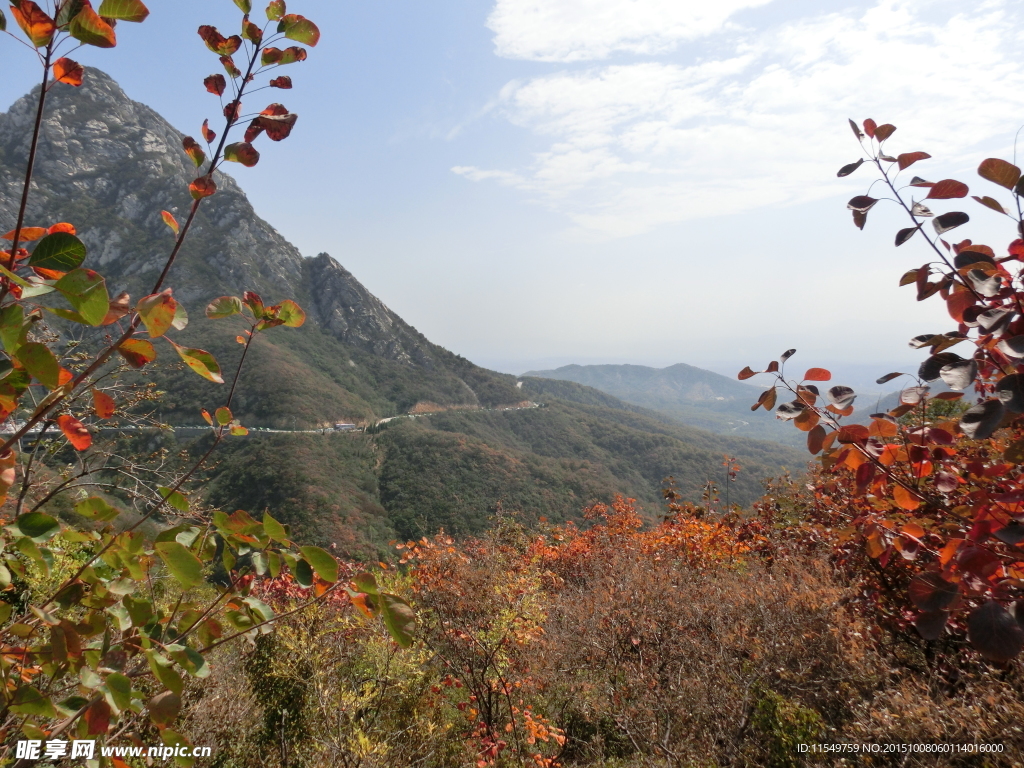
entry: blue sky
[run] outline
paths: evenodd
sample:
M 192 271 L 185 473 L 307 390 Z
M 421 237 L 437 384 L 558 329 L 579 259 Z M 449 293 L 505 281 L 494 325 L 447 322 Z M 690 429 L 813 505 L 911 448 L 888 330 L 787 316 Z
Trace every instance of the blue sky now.
M 905 348 L 909 336 L 951 328 L 938 301 L 921 304 L 895 286 L 901 273 L 929 259 L 920 242 L 892 248 L 893 231 L 906 224 L 879 204 L 864 233 L 851 226 L 845 200 L 867 189 L 867 169 L 840 181 L 834 171 L 859 155 L 845 119 L 870 117 L 899 126 L 891 151 L 927 150 L 937 158 L 914 168 L 931 179 L 957 175 L 981 195 L 995 191 L 972 172 L 986 155 L 1011 156 L 1014 133 L 1024 121 L 1024 72 L 1018 62 L 1024 28 L 1013 4 L 996 0 L 966 4 L 934 0 L 867 0 L 849 3 L 766 0 L 462 0 L 358 3 L 308 0 L 288 5 L 319 23 L 324 38 L 307 61 L 288 68 L 297 86 L 282 101 L 301 117 L 291 140 L 265 150 L 259 167 L 234 173 L 260 213 L 308 255 L 329 251 L 393 309 L 433 340 L 484 365 L 512 372 L 570 362 L 690 363 L 727 371 L 747 363 L 758 366 L 791 345 L 809 365 L 846 360 L 850 371 L 884 371 L 921 357 Z M 200 81 L 220 67 L 194 31 L 201 22 L 231 29 L 238 14 L 230 0 L 151 0 L 151 17 L 141 26 L 121 24 L 119 48 L 80 56 L 111 73 L 133 98 L 150 104 L 183 131 L 194 133 L 217 106 Z M 0 41 L 0 104 L 10 104 L 36 77 L 28 54 Z M 1013 234 L 997 217 L 969 200 L 956 203 L 973 217 L 967 236 L 1001 249 Z

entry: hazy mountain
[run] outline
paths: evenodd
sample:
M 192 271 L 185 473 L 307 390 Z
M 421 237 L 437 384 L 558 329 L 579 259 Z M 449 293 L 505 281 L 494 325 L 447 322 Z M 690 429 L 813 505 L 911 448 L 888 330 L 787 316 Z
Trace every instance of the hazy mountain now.
M 441 412 L 437 415 L 392 421 L 377 435 L 255 435 L 227 442 L 209 476 L 208 501 L 220 506 L 260 512 L 267 507 L 296 526 L 305 540 L 336 542 L 346 552 L 364 556 L 394 536 L 418 536 L 444 526 L 455 533 L 479 531 L 496 508 L 557 520 L 576 516 L 584 505 L 622 491 L 655 510 L 662 478 L 673 473 L 687 497 L 698 499 L 703 483 L 720 475 L 722 454 L 736 455 L 744 467 L 732 496 L 743 503 L 757 497 L 761 477 L 804 465 L 805 456 L 773 444 L 718 436 L 674 424 L 594 390 L 557 393 L 478 366 L 433 343 L 391 311 L 327 253 L 307 259 L 256 213 L 232 178 L 220 174 L 217 195 L 204 202 L 190 238 L 167 281 L 194 320 L 175 340 L 211 350 L 227 369 L 238 359 L 237 325 L 206 320 L 201 310 L 215 296 L 255 289 L 271 302 L 293 297 L 310 317 L 302 329 L 274 329 L 254 344 L 233 410 L 249 426 L 300 428 L 343 419 L 365 424 L 411 410 Z M 181 134 L 148 107 L 130 100 L 110 77 L 92 68 L 80 90 L 58 84 L 49 94 L 27 224 L 73 223 L 91 250 L 86 264 L 106 275 L 112 294 L 127 289 L 135 298 L 149 292 L 173 240 L 159 213 L 165 209 L 181 216 L 191 204 L 186 185 L 195 174 L 181 147 Z M 176 425 L 200 423 L 199 408 L 220 405 L 224 389 L 177 367 L 166 344 L 153 374 L 167 392 L 159 406 L 163 419 Z M 0 117 L 0 219 L 13 222 L 27 150 L 33 101 L 25 97 Z M 701 391 L 750 405 L 746 387 L 732 391 L 711 383 Z M 546 407 L 526 410 L 490 411 L 528 399 L 542 399 Z M 291 141 L 302 141 L 301 124 Z
M 752 412 L 750 408 L 761 393 L 761 388 L 683 363 L 660 369 L 637 365 L 569 365 L 552 370 L 530 371 L 523 376 L 570 381 L 589 386 L 628 402 L 657 411 L 682 423 L 722 434 L 771 440 L 794 446 L 803 444 L 805 438 L 790 425 L 779 421 L 763 410 Z

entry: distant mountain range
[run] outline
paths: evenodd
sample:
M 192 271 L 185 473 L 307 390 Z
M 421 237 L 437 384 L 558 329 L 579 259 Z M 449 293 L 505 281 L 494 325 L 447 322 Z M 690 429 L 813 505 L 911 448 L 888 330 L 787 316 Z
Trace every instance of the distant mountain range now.
M 553 370 L 531 371 L 523 374 L 523 379 L 539 378 L 569 381 L 589 386 L 627 402 L 659 412 L 681 423 L 721 434 L 770 440 L 793 446 L 803 445 L 806 438 L 789 424 L 776 420 L 773 415 L 762 410 L 752 412 L 750 408 L 757 400 L 763 389 L 702 369 L 681 363 L 661 369 L 638 365 L 568 365 Z
M 722 454 L 736 455 L 744 467 L 731 496 L 742 504 L 758 497 L 762 477 L 805 466 L 807 455 L 776 444 L 742 439 L 758 433 L 743 423 L 729 437 L 693 429 L 588 387 L 529 379 L 518 388 L 516 377 L 489 371 L 433 343 L 389 309 L 328 253 L 307 259 L 256 213 L 231 177 L 218 174 L 218 194 L 206 201 L 168 282 L 194 319 L 175 340 L 212 351 L 227 369 L 240 354 L 232 321 L 206 321 L 201 310 L 213 297 L 255 289 L 272 303 L 290 297 L 306 309 L 309 321 L 300 329 L 274 329 L 253 345 L 234 409 L 246 426 L 297 429 L 338 421 L 372 424 L 384 417 L 427 411 L 437 415 L 394 420 L 378 433 L 256 435 L 227 442 L 210 472 L 206 501 L 227 509 L 272 510 L 311 543 L 336 543 L 345 554 L 372 558 L 390 538 L 429 535 L 442 526 L 454 533 L 478 533 L 498 510 L 557 521 L 577 517 L 584 505 L 622 493 L 635 497 L 653 514 L 659 509 L 661 480 L 673 474 L 685 496 L 697 500 L 706 481 L 720 477 Z M 184 213 L 191 202 L 186 189 L 195 172 L 181 148 L 182 135 L 151 109 L 128 98 L 108 75 L 91 68 L 81 89 L 56 84 L 48 96 L 28 225 L 73 222 L 91 252 L 85 265 L 105 275 L 112 295 L 127 289 L 135 299 L 148 291 L 173 240 L 159 212 Z M 164 350 L 152 374 L 167 393 L 158 405 L 163 420 L 176 425 L 201 424 L 199 410 L 221 404 L 224 389 L 179 368 Z M 0 220 L 13 221 L 35 101 L 26 96 L 0 117 Z M 694 403 L 709 403 L 706 428 L 740 422 L 731 407 L 752 425 L 772 418 L 744 412 L 758 391 L 703 371 L 711 383 L 686 389 Z M 544 408 L 497 411 L 525 400 L 543 402 Z M 282 181 L 282 195 L 300 188 Z M 290 141 L 302 141 L 301 124 Z

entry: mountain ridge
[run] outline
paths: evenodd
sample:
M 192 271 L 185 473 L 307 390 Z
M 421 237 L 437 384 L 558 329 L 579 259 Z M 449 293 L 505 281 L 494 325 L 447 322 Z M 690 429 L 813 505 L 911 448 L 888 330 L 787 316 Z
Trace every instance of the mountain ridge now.
M 738 455 L 745 468 L 732 497 L 745 503 L 760 495 L 760 478 L 801 466 L 803 455 L 768 443 L 727 439 L 676 424 L 596 391 L 553 392 L 483 368 L 431 341 L 387 307 L 328 253 L 306 258 L 254 210 L 233 178 L 218 174 L 218 193 L 204 202 L 167 283 L 194 317 L 174 341 L 210 350 L 226 369 L 238 361 L 239 318 L 206 321 L 200 310 L 212 298 L 254 289 L 272 303 L 291 297 L 307 310 L 307 322 L 299 329 L 273 329 L 253 342 L 231 410 L 246 425 L 297 429 L 342 420 L 364 424 L 436 405 L 443 413 L 391 422 L 378 434 L 316 435 L 260 435 L 225 442 L 205 476 L 207 503 L 261 514 L 268 507 L 309 543 L 336 544 L 346 554 L 369 558 L 384 550 L 389 537 L 426 535 L 442 527 L 459 534 L 480 533 L 498 508 L 554 522 L 578 518 L 583 507 L 621 493 L 638 498 L 652 516 L 659 505 L 661 479 L 672 473 L 686 498 L 698 500 L 705 484 L 719 476 L 723 452 Z M 180 146 L 182 134 L 149 107 L 131 100 L 109 76 L 91 68 L 81 89 L 58 84 L 49 92 L 27 224 L 71 221 L 90 249 L 86 264 L 105 275 L 112 295 L 126 289 L 135 299 L 149 292 L 173 242 L 160 211 L 184 212 L 191 203 L 186 187 L 195 174 Z M 189 372 L 164 345 L 156 364 L 145 369 L 165 392 L 156 407 L 161 420 L 177 424 L 200 424 L 199 410 L 222 404 L 224 389 Z M 32 117 L 30 96 L 0 115 L 0 218 L 13 219 L 27 148 L 24 138 Z M 139 438 L 145 452 L 161 445 L 170 452 L 204 450 L 206 437 L 176 443 L 173 434 Z M 506 412 L 486 410 L 543 394 L 546 407 Z M 86 341 L 102 343 L 105 330 L 87 331 Z

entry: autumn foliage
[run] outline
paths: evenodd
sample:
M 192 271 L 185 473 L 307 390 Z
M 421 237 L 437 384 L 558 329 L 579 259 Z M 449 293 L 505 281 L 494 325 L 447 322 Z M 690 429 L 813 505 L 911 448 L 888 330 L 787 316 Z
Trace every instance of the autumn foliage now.
M 291 88 L 291 78 L 276 75 L 278 67 L 304 60 L 321 35 L 314 23 L 273 0 L 258 23 L 249 0 L 238 0 L 240 35 L 225 36 L 207 24 L 197 30 L 225 73 L 205 78 L 206 89 L 221 98 L 213 128 L 204 121 L 200 141 L 186 136 L 182 148 L 197 170 L 188 190 L 193 201 L 182 222 L 166 210 L 161 217 L 169 230 L 166 259 L 148 294 L 134 301 L 126 294 L 110 297 L 104 276 L 87 266 L 88 250 L 73 222 L 31 222 L 33 177 L 48 93 L 55 87 L 80 87 L 89 75 L 79 63 L 56 53 L 79 45 L 114 48 L 123 22 L 143 22 L 150 12 L 140 0 L 52 0 L 46 3 L 12 0 L 9 10 L 20 36 L 0 10 L 0 29 L 34 52 L 42 68 L 34 124 L 24 138 L 28 149 L 16 219 L 0 227 L 0 375 L 0 501 L 4 522 L 0 539 L 0 762 L 14 762 L 13 743 L 23 739 L 94 738 L 105 744 L 140 733 L 170 746 L 188 742 L 175 725 L 189 682 L 210 676 L 209 654 L 232 640 L 252 640 L 271 631 L 279 618 L 254 588 L 261 579 L 285 577 L 313 591 L 310 603 L 325 600 L 348 585 L 329 551 L 292 542 L 290 530 L 267 513 L 260 518 L 205 508 L 193 493 L 198 473 L 222 441 L 247 432 L 230 410 L 248 351 L 259 333 L 302 326 L 305 312 L 291 299 L 269 304 L 255 293 L 220 297 L 205 307 L 206 320 L 234 320 L 240 350 L 228 371 L 207 351 L 176 342 L 190 317 L 170 286 L 175 262 L 202 205 L 217 192 L 217 177 L 226 161 L 254 167 L 260 156 L 253 143 L 262 136 L 276 143 L 289 137 L 298 117 L 278 102 L 250 114 L 242 107 L 265 79 L 269 88 Z M 115 432 L 152 393 L 129 373 L 148 370 L 168 357 L 226 390 L 222 400 L 201 413 L 211 428 L 207 451 L 188 466 L 164 470 L 133 459 L 112 469 L 116 448 L 98 443 L 98 420 Z M 363 574 L 353 584 L 368 616 L 381 618 L 400 641 L 407 643 L 411 612 L 401 599 L 376 589 L 371 575 Z M 117 469 L 135 475 L 134 488 L 108 481 Z M 55 469 L 47 461 L 63 451 L 75 471 Z M 78 327 L 70 344 L 54 330 Z M 281 51 L 271 46 L 286 40 L 300 44 Z M 74 525 L 53 516 L 59 508 Z M 61 125 L 70 136 L 79 127 Z
M 989 193 L 972 200 L 1013 222 L 1011 243 L 1000 248 L 951 237 L 949 233 L 970 222 L 968 213 L 945 208 L 969 195 L 967 184 L 949 178 L 933 182 L 904 172 L 931 157 L 923 150 L 896 154 L 887 147 L 896 127 L 868 120 L 850 125 L 866 156 L 839 169 L 842 178 L 867 165 L 875 169 L 884 196 L 858 195 L 848 202 L 856 226 L 862 229 L 875 205 L 895 205 L 907 216 L 908 226 L 895 235 L 895 246 L 918 242 L 929 260 L 904 274 L 899 283 L 916 292 L 916 299 L 945 301 L 953 329 L 916 336 L 909 346 L 929 352 L 916 373 L 890 373 L 878 379 L 879 385 L 902 378 L 906 383 L 893 410 L 872 415 L 867 424 L 849 423 L 856 395 L 850 387 L 834 386 L 823 392 L 813 382 L 830 381 L 829 371 L 811 367 L 800 379 L 784 374 L 792 349 L 765 369 L 776 381 L 756 403 L 807 433 L 808 450 L 821 456 L 811 506 L 814 535 L 831 541 L 839 563 L 848 564 L 862 551 L 873 565 L 863 570 L 871 601 L 896 626 L 912 624 L 924 639 L 935 642 L 948 634 L 966 636 L 976 651 L 996 663 L 1006 664 L 1024 650 L 1024 473 L 1024 320 L 1022 274 L 1024 222 L 1021 204 L 1024 185 L 1019 167 L 998 158 L 985 159 L 977 169 Z M 950 390 L 932 394 L 928 383 L 941 379 Z M 795 398 L 775 407 L 780 391 Z M 741 380 L 756 375 L 749 367 L 740 373 Z

